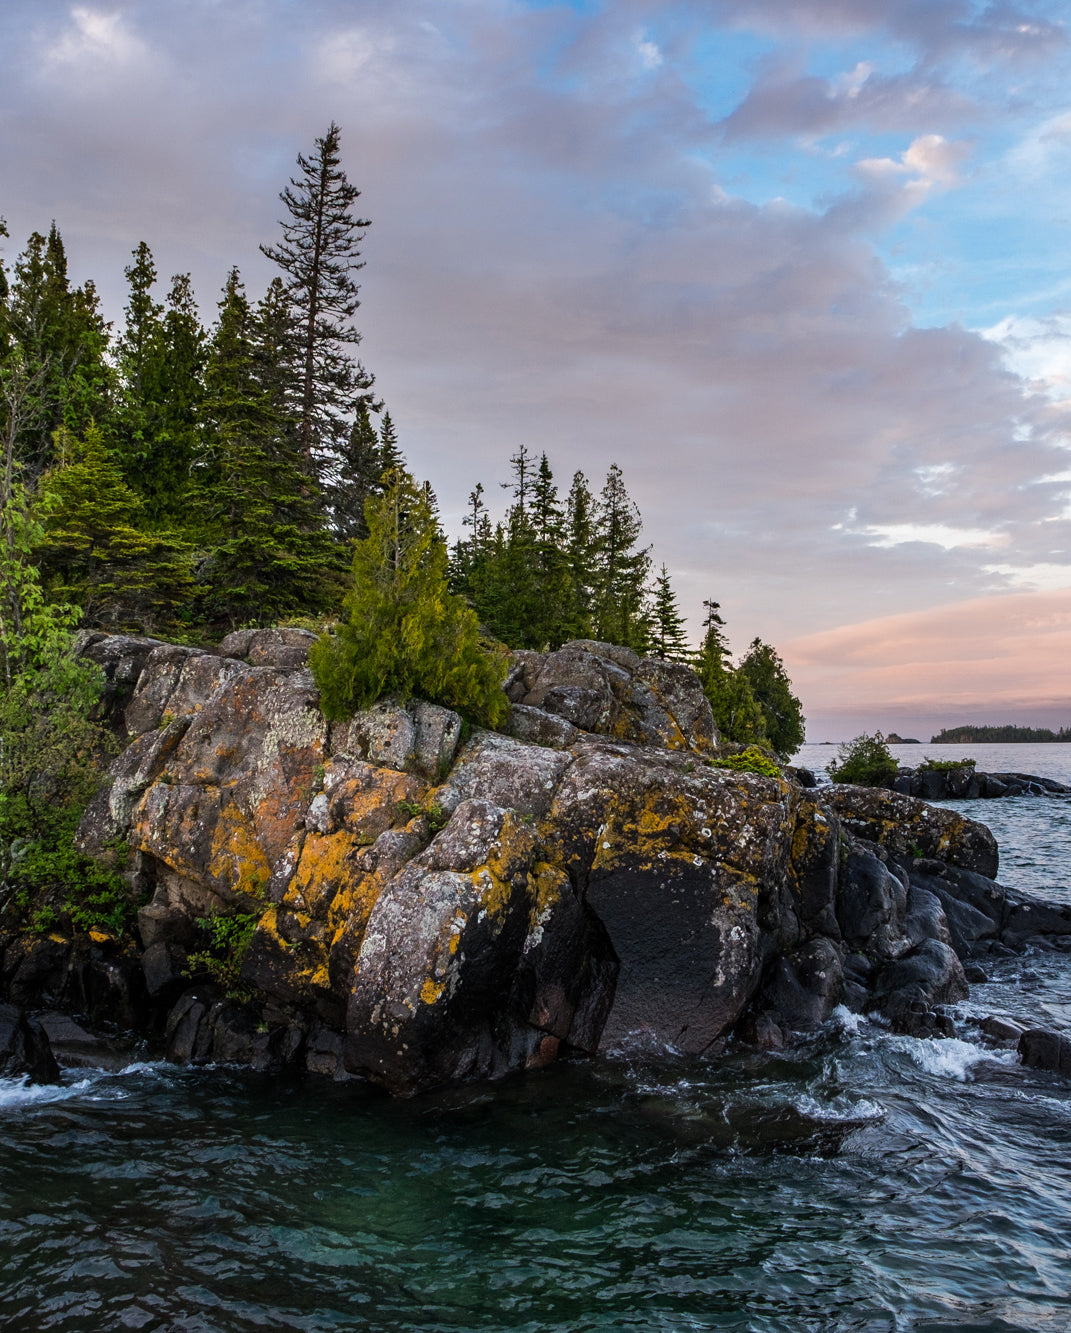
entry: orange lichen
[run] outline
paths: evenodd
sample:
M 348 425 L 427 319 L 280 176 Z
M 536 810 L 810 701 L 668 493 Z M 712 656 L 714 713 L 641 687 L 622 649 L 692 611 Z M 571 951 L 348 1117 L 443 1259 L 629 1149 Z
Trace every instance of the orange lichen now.
M 253 883 L 266 884 L 270 878 L 271 866 L 261 845 L 254 835 L 248 821 L 236 804 L 230 802 L 221 809 L 213 834 L 208 866 L 209 875 L 217 882 L 230 889 L 240 889 Z

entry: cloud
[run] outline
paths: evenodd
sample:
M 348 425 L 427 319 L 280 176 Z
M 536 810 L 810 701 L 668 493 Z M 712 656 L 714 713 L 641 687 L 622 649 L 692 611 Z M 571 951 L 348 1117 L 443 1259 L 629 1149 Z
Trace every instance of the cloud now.
M 46 52 L 46 60 L 53 66 L 91 68 L 131 66 L 148 58 L 148 47 L 132 30 L 121 13 L 77 5 L 70 9 L 70 21 Z
M 839 39 L 883 33 L 909 46 L 927 65 L 952 58 L 969 58 L 983 71 L 998 63 L 1016 66 L 1050 57 L 1053 50 L 1067 45 L 1066 26 L 1047 17 L 1048 6 L 1036 3 L 1017 6 L 999 1 L 969 8 L 960 0 L 826 0 L 793 0 L 792 5 L 772 6 L 765 0 L 717 0 L 717 10 L 732 22 L 783 37 L 790 30 L 807 39 Z
M 1071 588 L 966 600 L 920 611 L 882 617 L 789 641 L 782 646 L 783 658 L 817 728 L 835 729 L 838 718 L 869 721 L 868 729 L 921 719 L 944 726 L 967 719 L 986 724 L 1035 717 L 1051 727 L 1071 723 L 1071 692 L 1065 666 L 1071 651 Z M 822 739 L 814 728 L 809 728 L 809 739 Z
M 722 124 L 729 141 L 790 136 L 803 139 L 837 135 L 864 128 L 879 132 L 919 132 L 937 125 L 956 126 L 977 120 L 982 111 L 974 100 L 932 75 L 916 72 L 888 75 L 877 73 L 872 63 L 858 62 L 853 69 L 828 79 L 782 67 L 765 73 Z
M 681 53 L 707 31 L 710 9 L 627 2 L 594 13 L 500 1 L 379 0 L 306 6 L 165 0 L 122 8 L 120 29 L 149 51 L 150 74 L 136 61 L 117 66 L 106 87 L 59 77 L 28 59 L 37 42 L 69 26 L 68 11 L 13 4 L 23 23 L 0 17 L 0 78 L 6 90 L 0 169 L 14 242 L 56 217 L 77 278 L 94 276 L 115 319 L 124 305 L 122 268 L 137 240 L 149 240 L 164 274 L 191 268 L 206 317 L 231 263 L 240 263 L 253 296 L 272 273 L 256 244 L 276 236 L 279 190 L 332 118 L 341 123 L 343 160 L 372 224 L 364 243 L 362 354 L 394 416 L 413 467 L 436 484 L 446 522 L 456 527 L 469 489 L 506 479 L 507 459 L 520 443 L 547 453 L 563 485 L 581 467 L 597 486 L 616 460 L 645 515 L 645 536 L 674 574 L 684 607 L 697 619 L 703 597 L 721 600 L 735 644 L 789 636 L 1005 589 L 1031 569 L 1071 567 L 1065 414 L 1006 366 L 1003 345 L 957 326 L 919 329 L 874 247 L 874 236 L 912 202 L 954 185 L 966 147 L 933 131 L 916 135 L 905 150 L 876 149 L 826 210 L 747 200 L 719 155 L 718 131 L 680 70 Z M 875 71 L 854 66 L 833 89 L 840 101 L 860 103 L 882 84 Z M 919 538 L 999 533 L 998 549 Z

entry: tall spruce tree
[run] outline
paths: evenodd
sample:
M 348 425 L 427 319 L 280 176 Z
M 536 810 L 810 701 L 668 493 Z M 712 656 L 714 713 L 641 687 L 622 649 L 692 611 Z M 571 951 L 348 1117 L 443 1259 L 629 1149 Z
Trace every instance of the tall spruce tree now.
M 732 666 L 724 633 L 724 625 L 718 601 L 707 599 L 703 604 L 706 610 L 703 640 L 695 662 L 695 668 L 712 709 L 715 724 L 722 739 L 743 744 L 765 744 L 767 740 L 763 715 L 752 693 L 747 677 Z
M 333 121 L 324 137 L 318 138 L 311 158 L 298 154 L 298 174 L 280 196 L 290 218 L 282 222 L 283 239 L 278 245 L 261 245 L 262 252 L 281 267 L 293 323 L 295 384 L 289 410 L 295 419 L 305 468 L 328 488 L 338 482 L 345 464 L 342 454 L 354 414 L 361 404 L 371 405 L 372 378 L 352 355 L 361 338 L 352 321 L 360 302 L 354 275 L 364 265 L 359 260 L 361 239 L 370 221 L 356 217 L 353 210 L 360 191 L 350 184 L 340 164 L 340 129 Z
M 655 581 L 651 610 L 651 650 L 657 657 L 683 662 L 688 660 L 689 652 L 684 619 L 680 613 L 676 594 L 672 586 L 666 566 L 663 562 L 660 572 Z
M 34 232 L 15 264 L 14 277 L 0 319 L 0 343 L 19 350 L 21 372 L 34 387 L 24 402 L 15 452 L 30 484 L 52 463 L 53 433 L 64 426 L 76 431 L 83 428 L 93 419 L 104 420 L 110 408 L 112 374 L 106 362 L 107 328 L 98 311 L 95 291 L 91 283 L 72 291 L 69 285 L 65 248 L 54 222 L 47 236 Z
M 205 571 L 210 587 L 209 614 L 233 625 L 250 619 L 263 623 L 295 610 L 318 611 L 332 605 L 339 591 L 336 548 L 324 530 L 315 486 L 302 471 L 293 439 L 288 436 L 259 377 L 256 356 L 257 325 L 246 298 L 239 272 L 234 268 L 227 279 L 208 353 L 204 407 L 207 463 L 199 478 L 198 506 L 203 516 L 205 539 L 210 551 Z
M 594 522 L 594 576 L 593 618 L 598 639 L 630 647 L 642 653 L 647 650 L 650 634 L 650 618 L 647 587 L 651 561 L 649 549 L 637 546 L 643 523 L 638 508 L 627 493 L 620 466 L 612 464 L 596 506 Z

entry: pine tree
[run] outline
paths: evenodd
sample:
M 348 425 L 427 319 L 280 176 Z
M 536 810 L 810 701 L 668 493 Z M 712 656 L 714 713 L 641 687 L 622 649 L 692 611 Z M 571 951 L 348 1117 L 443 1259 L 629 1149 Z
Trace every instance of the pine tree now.
M 639 548 L 637 544 L 642 525 L 639 510 L 626 491 L 621 470 L 615 463 L 609 470 L 594 516 L 594 562 L 593 617 L 596 633 L 601 640 L 630 647 L 641 653 L 648 647 L 650 628 L 647 586 L 651 560 L 648 548 Z
M 268 623 L 295 609 L 318 611 L 333 605 L 338 586 L 331 572 L 336 563 L 335 546 L 323 529 L 318 494 L 300 467 L 295 441 L 289 438 L 274 410 L 270 391 L 261 386 L 256 359 L 256 325 L 238 271 L 233 269 L 225 286 L 208 354 L 204 408 L 208 463 L 199 479 L 197 502 L 210 552 L 204 572 L 211 586 L 207 605 L 213 618 L 223 617 L 233 625 L 250 619 Z
M 281 244 L 260 246 L 264 254 L 282 268 L 294 327 L 296 390 L 291 410 L 295 418 L 306 471 L 330 483 L 338 480 L 341 444 L 346 440 L 352 415 L 361 403 L 371 406 L 372 378 L 349 353 L 361 341 L 352 321 L 359 304 L 355 274 L 361 267 L 359 245 L 369 221 L 355 217 L 352 211 L 360 192 L 349 183 L 339 161 L 340 129 L 333 121 L 324 137 L 316 139 L 313 157 L 298 156 L 299 174 L 280 195 L 290 217 L 282 223 L 283 237 Z
M 114 453 L 108 448 L 98 427 L 90 426 L 81 441 L 65 430 L 57 432 L 57 463 L 41 480 L 38 508 L 44 531 L 36 556 L 51 600 L 81 607 L 85 625 L 119 627 L 150 632 L 175 620 L 178 609 L 187 607 L 197 590 L 193 574 L 193 549 L 172 534 L 145 531 L 143 500 L 125 482 Z
M 782 660 L 774 648 L 755 637 L 741 663 L 738 671 L 748 681 L 754 697 L 762 712 L 769 743 L 777 754 L 787 761 L 799 748 L 805 740 L 805 722 L 800 699 L 794 694 Z
M 339 719 L 391 692 L 405 698 L 413 695 L 456 709 L 473 720 L 494 726 L 509 708 L 501 687 L 506 665 L 504 656 L 483 642 L 476 614 L 448 589 L 446 578 L 447 555 L 425 487 L 419 487 L 406 472 L 389 473 L 384 493 L 368 502 L 369 536 L 355 546 L 352 570 L 353 585 L 344 602 L 348 618 L 313 647 L 309 662 L 321 693 L 322 709 L 329 718 Z
M 719 602 L 708 599 L 703 604 L 707 612 L 704 623 L 705 633 L 695 664 L 703 689 L 711 705 L 716 727 L 723 740 L 744 744 L 765 744 L 767 739 L 762 711 L 752 694 L 748 678 L 732 666 L 723 630 L 724 622 L 719 613 Z
M 24 402 L 15 452 L 30 484 L 52 463 L 52 434 L 63 425 L 78 430 L 95 417 L 103 419 L 109 411 L 112 376 L 106 363 L 107 329 L 99 314 L 92 283 L 72 292 L 69 286 L 66 255 L 61 236 L 53 222 L 47 237 L 35 232 L 17 261 L 2 320 L 9 353 L 14 346 L 19 349 L 22 371 L 34 388 Z
M 652 604 L 652 618 L 651 649 L 658 657 L 682 662 L 687 661 L 689 654 L 684 618 L 680 614 L 676 594 L 672 587 L 666 566 L 662 564 L 660 573 L 655 582 Z

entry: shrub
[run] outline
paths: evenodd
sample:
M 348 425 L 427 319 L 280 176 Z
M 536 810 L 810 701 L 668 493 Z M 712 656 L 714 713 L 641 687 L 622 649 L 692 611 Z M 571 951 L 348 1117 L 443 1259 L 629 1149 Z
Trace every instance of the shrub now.
M 832 782 L 879 787 L 888 787 L 899 771 L 897 762 L 890 752 L 883 733 L 879 731 L 872 734 L 863 734 L 839 746 L 836 760 L 827 767 Z
M 220 914 L 198 919 L 198 925 L 210 933 L 207 949 L 189 955 L 185 971 L 188 976 L 205 973 L 215 980 L 230 998 L 248 998 L 248 989 L 240 981 L 241 967 L 260 919 L 258 913 L 239 913 L 230 915 Z
M 973 758 L 964 758 L 956 760 L 936 759 L 926 757 L 922 763 L 918 766 L 919 772 L 928 771 L 945 773 L 963 769 L 975 769 L 977 761 Z
M 781 778 L 781 770 L 771 756 L 756 746 L 749 746 L 740 753 L 710 761 L 711 767 L 740 772 L 749 772 L 770 777 Z
M 507 670 L 505 655 L 483 639 L 476 614 L 447 587 L 447 555 L 428 495 L 405 472 L 391 472 L 385 494 L 368 501 L 366 508 L 369 536 L 356 544 L 352 567 L 353 585 L 344 602 L 349 617 L 311 647 L 309 664 L 321 694 L 321 708 L 328 719 L 338 720 L 390 693 L 405 699 L 413 695 L 454 709 L 478 723 L 494 726 L 505 717 L 509 705 L 501 686 Z

